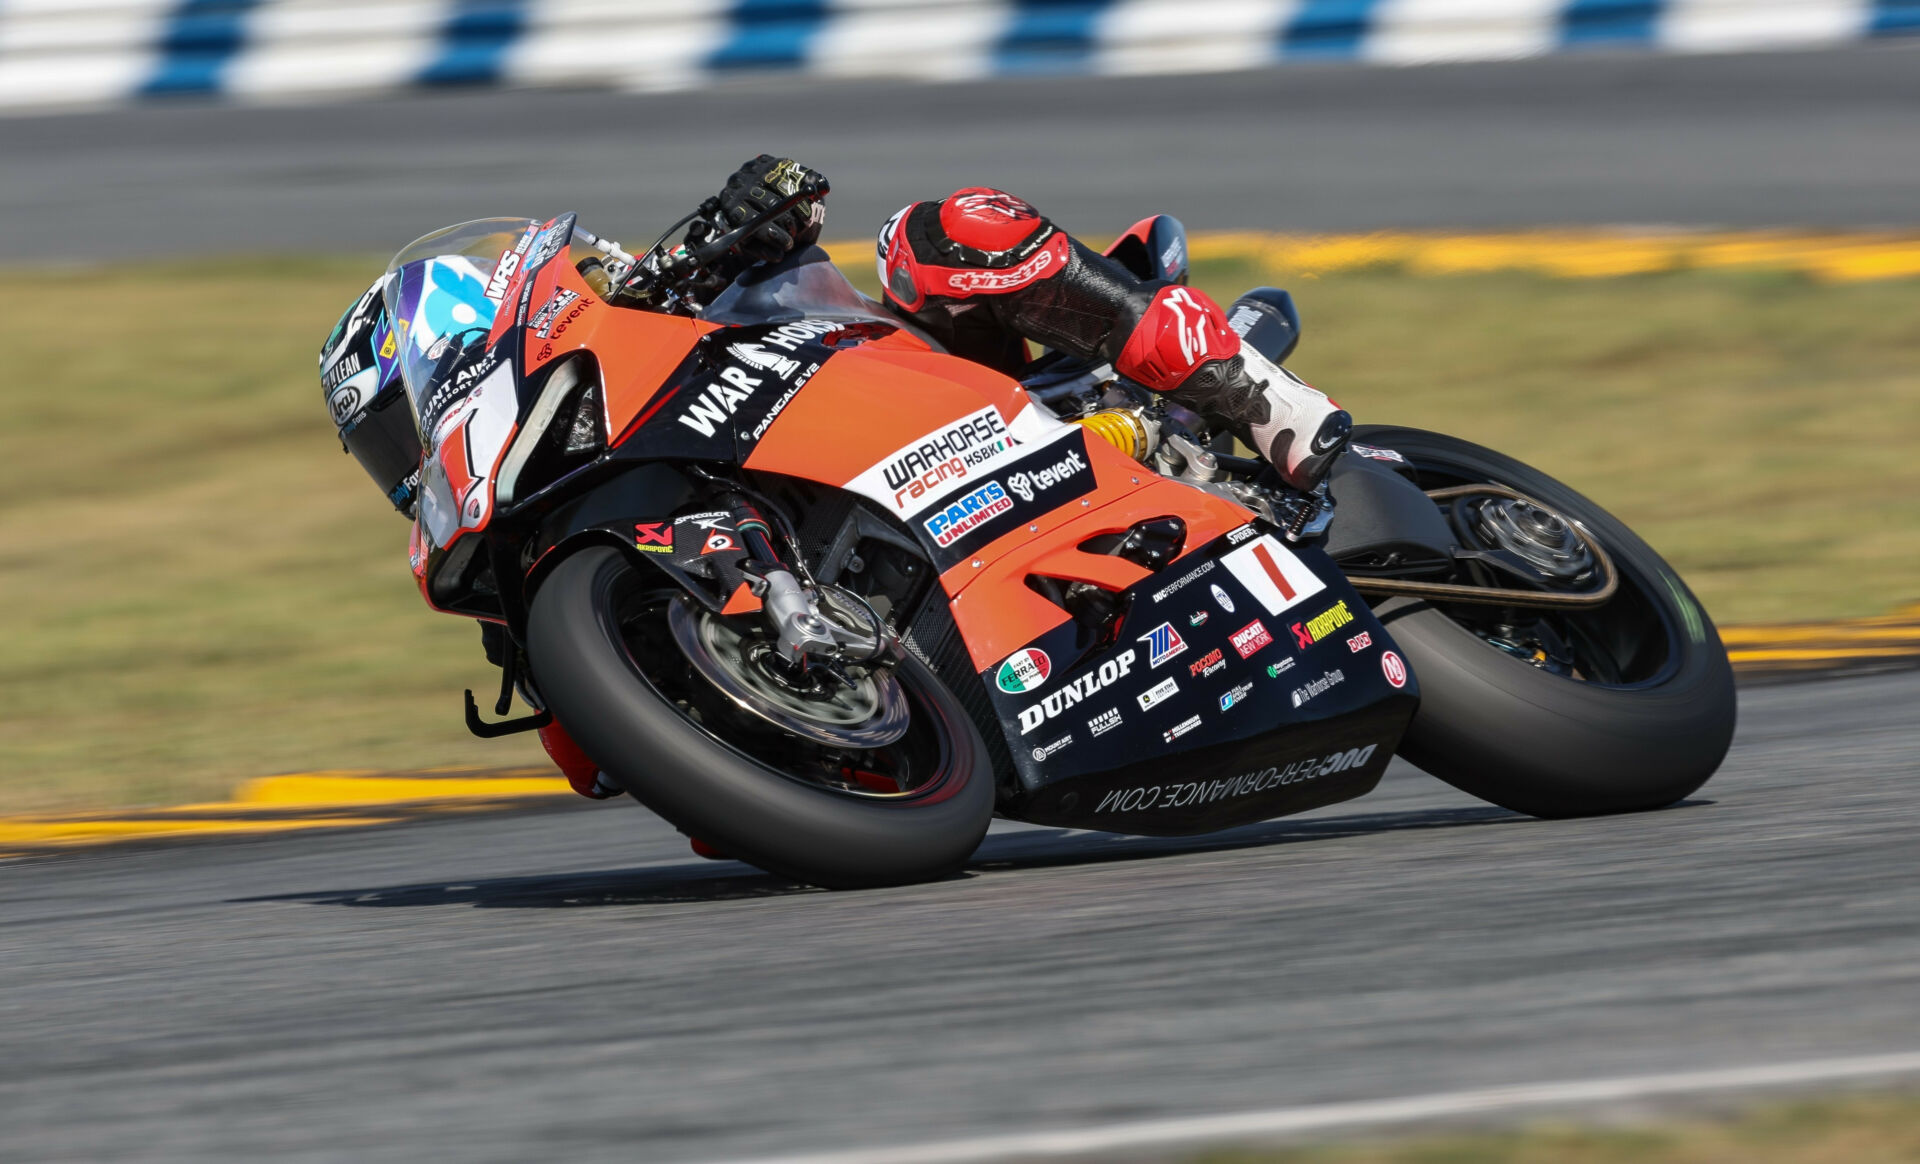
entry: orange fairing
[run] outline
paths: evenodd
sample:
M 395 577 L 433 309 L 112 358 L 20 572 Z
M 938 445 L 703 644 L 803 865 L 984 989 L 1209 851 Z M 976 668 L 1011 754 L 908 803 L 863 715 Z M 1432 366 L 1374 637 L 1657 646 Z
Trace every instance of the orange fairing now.
M 704 334 L 718 329 L 718 325 L 657 312 L 607 305 L 587 285 L 575 269 L 563 259 L 547 265 L 536 285 L 526 333 L 526 369 L 529 374 L 572 351 L 591 350 L 599 363 L 605 391 L 610 437 L 616 437 L 627 429 Z M 563 292 L 579 297 L 561 306 L 546 323 L 544 338 L 533 325 L 541 320 L 542 308 Z
M 1220 497 L 1157 476 L 1099 440 L 1086 442 L 1099 487 L 1091 494 L 1042 518 L 1038 535 L 1022 527 L 997 540 L 942 575 L 943 586 L 952 597 L 951 610 L 977 669 L 986 669 L 1067 620 L 1067 613 L 1025 584 L 1027 574 L 1091 583 L 1109 589 L 1121 590 L 1147 578 L 1149 572 L 1122 559 L 1079 551 L 1079 544 L 1102 534 L 1123 532 L 1139 522 L 1169 515 L 1179 515 L 1188 526 L 1183 557 L 1252 519 L 1252 513 Z
M 1008 423 L 1026 403 L 1023 391 L 1015 381 L 986 367 L 927 349 L 916 341 L 912 347 L 881 341 L 847 349 L 828 361 L 772 425 L 745 462 L 746 468 L 795 476 L 842 487 L 894 451 L 990 403 Z
M 1250 520 L 1250 512 L 1221 498 L 1161 478 L 1098 438 L 1083 442 L 1096 484 L 1092 493 L 1039 516 L 977 550 L 942 574 L 942 582 L 976 665 L 984 669 L 1068 619 L 1066 612 L 1025 585 L 1028 573 L 1087 582 L 1120 590 L 1146 577 L 1146 571 L 1115 557 L 1080 553 L 1078 544 L 1102 533 L 1120 532 L 1143 520 L 1175 514 L 1186 520 L 1189 553 Z M 902 449 L 990 404 L 1010 430 L 1021 431 L 1015 417 L 1032 407 L 1016 381 L 983 366 L 929 351 L 875 343 L 847 349 L 825 365 L 770 428 L 746 462 L 747 468 L 801 477 L 844 488 Z M 1054 420 L 1035 417 L 1020 438 L 1038 448 L 1069 428 Z

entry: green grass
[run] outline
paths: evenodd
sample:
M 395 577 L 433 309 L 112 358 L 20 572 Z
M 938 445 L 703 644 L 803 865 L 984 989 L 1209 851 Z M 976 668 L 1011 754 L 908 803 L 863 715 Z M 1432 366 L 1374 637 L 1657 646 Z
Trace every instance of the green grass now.
M 0 812 L 215 798 L 239 778 L 281 771 L 538 763 L 531 736 L 483 743 L 462 728 L 459 690 L 493 690 L 472 623 L 427 611 L 405 566 L 407 530 L 333 439 L 315 379 L 314 351 L 329 325 L 378 268 L 378 260 L 272 261 L 17 271 L 0 275 L 5 428 L 0 428 Z M 1384 270 L 1293 282 L 1308 328 L 1294 366 L 1362 419 L 1443 428 L 1540 464 L 1621 514 L 1679 566 L 1722 622 L 1866 614 L 1920 596 L 1911 576 L 1920 534 L 1920 282 L 1824 286 L 1788 276 L 1693 273 L 1586 282 L 1503 274 L 1426 280 Z M 1253 282 L 1287 283 L 1286 275 L 1213 264 L 1199 281 L 1224 299 Z
M 1217 1150 L 1183 1158 L 1193 1164 L 1909 1164 L 1920 1159 L 1920 1099 L 1869 1096 L 1757 1106 L 1731 1118 L 1685 1120 L 1652 1126 L 1598 1128 L 1567 1124 L 1545 1124 L 1514 1132 L 1377 1139 L 1331 1145 L 1269 1150 Z

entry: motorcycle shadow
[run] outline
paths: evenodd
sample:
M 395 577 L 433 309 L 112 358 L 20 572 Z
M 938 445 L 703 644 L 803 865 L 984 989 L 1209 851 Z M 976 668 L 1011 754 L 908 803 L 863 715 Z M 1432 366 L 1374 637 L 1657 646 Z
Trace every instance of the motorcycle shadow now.
M 235 902 L 286 902 L 376 908 L 467 906 L 478 908 L 566 908 L 710 903 L 831 892 L 732 862 L 703 862 L 562 874 L 321 891 L 239 899 Z M 1089 864 L 1158 859 L 1417 830 L 1449 829 L 1524 822 L 1531 819 L 1490 805 L 1272 821 L 1202 836 L 1150 837 L 1034 827 L 990 833 L 955 880 Z

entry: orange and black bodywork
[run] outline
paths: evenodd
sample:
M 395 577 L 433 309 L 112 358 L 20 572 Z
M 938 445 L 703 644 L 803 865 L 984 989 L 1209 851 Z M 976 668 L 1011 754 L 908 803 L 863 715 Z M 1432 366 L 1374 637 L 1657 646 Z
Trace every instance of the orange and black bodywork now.
M 413 559 L 423 592 L 435 607 L 524 628 L 528 598 L 554 563 L 585 542 L 612 543 L 719 614 L 750 616 L 759 607 L 739 568 L 747 552 L 735 513 L 715 501 L 717 479 L 749 482 L 758 496 L 789 511 L 813 568 L 884 599 L 908 642 L 958 694 L 1001 764 L 1001 812 L 1023 820 L 1136 833 L 1199 833 L 1360 796 L 1377 782 L 1418 702 L 1417 687 L 1382 626 L 1325 553 L 1288 544 L 1237 504 L 1157 475 L 1085 427 L 1056 420 L 1007 375 L 942 353 L 882 310 L 797 316 L 784 304 L 778 268 L 733 298 L 730 310 L 697 320 L 614 306 L 597 295 L 561 251 L 554 261 L 528 265 L 509 287 L 484 357 L 515 376 L 518 436 L 478 477 L 494 488 L 518 457 L 511 496 L 489 496 L 485 516 L 440 545 L 416 535 Z M 817 249 L 780 265 L 795 270 L 826 262 Z M 536 426 L 544 426 L 537 449 L 519 451 Z

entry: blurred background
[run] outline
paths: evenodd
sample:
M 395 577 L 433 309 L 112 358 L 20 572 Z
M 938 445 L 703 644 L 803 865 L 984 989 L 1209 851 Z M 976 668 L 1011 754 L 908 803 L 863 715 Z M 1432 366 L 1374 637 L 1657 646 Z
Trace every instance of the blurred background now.
M 692 0 L 617 4 L 591 0 L 6 0 L 0 7 L 0 332 L 8 423 L 0 433 L 0 765 L 16 809 L 209 799 L 238 778 L 282 771 L 527 763 L 539 757 L 523 739 L 483 745 L 461 727 L 457 691 L 491 684 L 471 626 L 426 612 L 407 582 L 405 532 L 331 439 L 314 379 L 314 353 L 335 317 L 403 243 L 453 220 L 578 210 L 596 232 L 643 244 L 755 153 L 793 154 L 833 180 L 827 235 L 848 271 L 871 286 L 867 239 L 898 206 L 969 184 L 1003 185 L 1094 241 L 1163 210 L 1195 230 L 1196 280 L 1222 300 L 1260 282 L 1292 288 L 1308 322 L 1296 369 L 1366 420 L 1444 428 L 1535 462 L 1613 508 L 1681 568 L 1722 624 L 1880 614 L 1920 595 L 1910 576 L 1920 533 L 1920 474 L 1910 453 L 1920 420 L 1920 41 L 1920 0 Z
M 1920 0 L 0 0 L 0 815 L 217 801 L 239 780 L 277 773 L 535 768 L 560 791 L 530 735 L 484 743 L 461 725 L 460 689 L 494 689 L 473 623 L 428 612 L 406 568 L 407 527 L 341 450 L 323 408 L 314 361 L 331 324 L 408 240 L 456 220 L 578 211 L 593 231 L 642 246 L 758 152 L 793 155 L 832 179 L 826 235 L 844 270 L 872 292 L 871 237 L 894 209 L 971 184 L 1004 186 L 1096 244 L 1157 211 L 1192 230 L 1195 281 L 1223 301 L 1258 283 L 1290 288 L 1306 320 L 1294 367 L 1363 421 L 1441 428 L 1533 462 L 1619 514 L 1683 572 L 1719 623 L 1765 641 L 1829 642 L 1824 620 L 1880 618 L 1913 652 L 1920 497 Z M 1886 1046 L 1920 1013 L 1903 811 L 1886 798 L 1806 826 L 1821 777 L 1911 774 L 1910 686 L 1868 709 L 1800 687 L 1751 692 L 1734 765 L 1769 795 L 1646 821 L 1516 825 L 1402 770 L 1374 817 L 1281 825 L 1214 848 L 996 833 L 971 885 L 775 902 L 793 889 L 753 873 L 609 875 L 643 814 L 566 817 L 539 836 L 478 822 L 411 866 L 370 834 L 168 865 L 207 910 L 190 923 L 103 860 L 14 900 L 48 919 L 110 919 L 14 949 L 20 1067 L 0 1074 L 40 1106 L 0 1156 L 326 1156 L 288 1128 L 346 1134 L 322 1099 L 357 1096 L 356 1143 L 446 1148 L 407 1130 L 462 1121 L 461 1158 L 529 1159 L 505 1130 L 623 1160 L 638 1105 L 676 1155 L 722 1143 L 771 1151 L 801 1122 L 884 1138 L 991 1130 L 1006 1111 L 1045 1123 L 1526 1079 Z M 1753 1160 L 1756 1143 L 1812 1143 L 1801 1159 L 1916 1159 L 1911 1101 L 1793 1114 L 1700 1144 L 1688 1160 Z M 182 1122 L 100 1121 L 94 1074 L 162 1045 L 142 1108 Z M 277 912 L 236 902 L 234 884 L 324 905 L 514 907 L 475 919 L 441 910 Z M 1504 1159 L 1643 1159 L 1644 1142 L 1577 1147 L 1550 1139 Z M 922 1051 L 961 1034 L 948 1009 L 982 1024 L 926 1086 Z M 592 918 L 518 908 L 617 904 L 624 936 Z M 319 1056 L 281 1075 L 254 1069 L 294 1045 Z M 609 1084 L 606 1063 L 649 1076 L 635 1099 Z M 525 1027 L 484 1056 L 473 1030 Z M 648 860 L 685 859 L 664 825 Z M 1376 829 L 1399 835 L 1333 862 Z M 894 989 L 874 1020 L 860 998 Z

